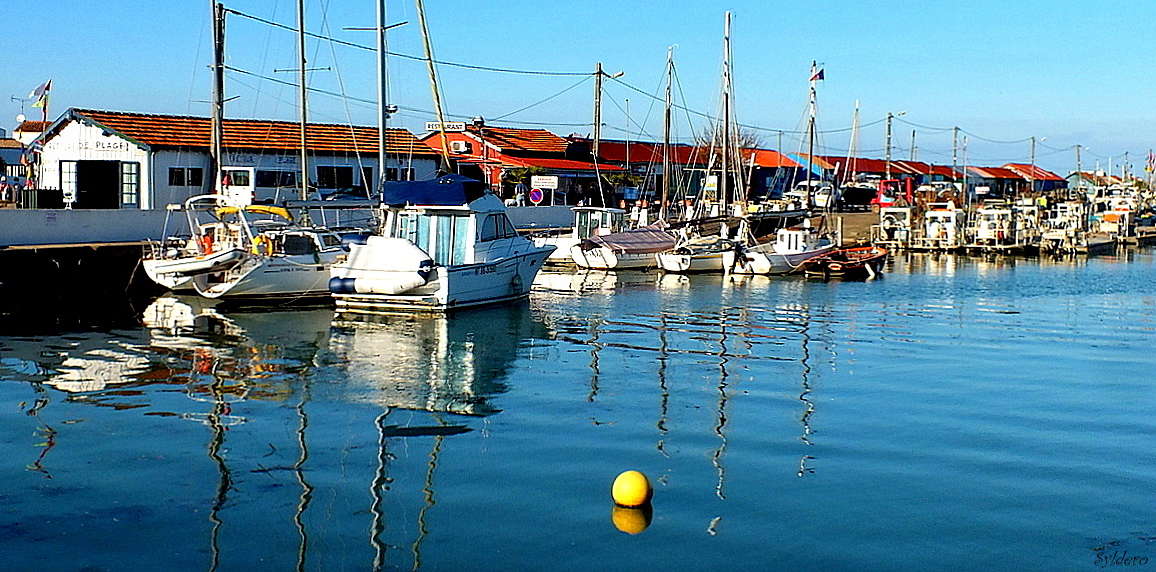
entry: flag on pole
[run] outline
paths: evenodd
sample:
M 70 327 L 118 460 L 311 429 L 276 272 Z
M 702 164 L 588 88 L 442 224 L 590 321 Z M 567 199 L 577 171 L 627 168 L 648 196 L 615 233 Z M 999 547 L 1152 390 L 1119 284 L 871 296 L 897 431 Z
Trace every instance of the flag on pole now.
M 820 81 L 824 80 L 824 69 L 819 69 L 818 71 L 814 72 L 809 81 Z
M 31 105 L 34 107 L 40 107 L 42 108 L 46 106 L 49 93 L 51 86 L 51 78 L 37 87 L 30 93 L 28 97 L 37 100 Z

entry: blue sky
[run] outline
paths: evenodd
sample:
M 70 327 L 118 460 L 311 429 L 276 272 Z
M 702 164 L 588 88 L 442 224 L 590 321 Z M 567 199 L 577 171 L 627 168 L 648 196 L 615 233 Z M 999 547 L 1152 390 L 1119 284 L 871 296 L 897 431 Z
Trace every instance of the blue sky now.
M 718 109 L 724 11 L 731 10 L 736 107 L 739 122 L 757 129 L 765 147 L 798 151 L 805 120 L 809 69 L 813 59 L 822 63 L 827 79 L 817 87 L 821 152 L 846 154 L 855 101 L 860 101 L 859 155 L 883 157 L 885 145 L 883 117 L 894 112 L 892 157 L 910 158 L 913 132 L 917 159 L 942 164 L 952 163 L 952 126 L 968 138 L 967 163 L 990 165 L 1031 161 L 1031 137 L 1036 137 L 1035 162 L 1062 175 L 1076 167 L 1075 146 L 1080 144 L 1083 169 L 1119 167 L 1127 151 L 1134 172 L 1141 173 L 1156 132 L 1153 76 L 1148 64 L 1156 2 L 1104 0 L 926 2 L 887 0 L 805 2 L 642 0 L 560 2 L 517 0 L 478 2 L 426 0 L 426 10 L 437 60 L 513 70 L 590 73 L 600 61 L 606 71 L 626 74 L 605 84 L 603 115 L 605 138 L 660 139 L 666 49 L 675 45 L 676 102 L 708 116 Z M 51 118 L 70 107 L 153 113 L 208 115 L 210 40 L 208 0 L 118 1 L 115 10 L 88 0 L 4 0 L 0 10 L 11 48 L 0 61 L 1 127 L 13 127 L 24 96 L 45 79 L 53 78 Z M 541 127 L 562 135 L 591 132 L 593 88 L 591 75 L 534 75 L 488 72 L 439 67 L 446 112 L 456 120 L 482 114 L 491 125 Z M 229 73 L 227 117 L 296 118 L 296 89 L 265 78 L 293 83 L 295 74 L 275 71 L 296 68 L 295 34 L 238 16 L 228 17 L 228 65 L 248 73 Z M 315 93 L 309 99 L 311 121 L 372 125 L 375 121 L 375 66 L 372 52 L 312 39 L 307 42 L 310 64 L 310 87 L 346 97 Z M 342 29 L 374 25 L 374 0 L 306 0 L 308 31 L 371 47 L 373 34 Z M 393 123 L 420 132 L 433 107 L 424 63 L 393 57 L 390 76 L 391 101 L 403 108 Z M 390 51 L 421 56 L 421 34 L 413 2 L 388 0 L 388 22 L 410 22 L 390 32 Z M 295 26 L 295 0 L 231 0 L 226 7 L 261 18 Z M 686 140 L 705 127 L 707 119 L 677 112 L 676 137 Z M 40 110 L 24 107 L 24 114 L 34 118 Z

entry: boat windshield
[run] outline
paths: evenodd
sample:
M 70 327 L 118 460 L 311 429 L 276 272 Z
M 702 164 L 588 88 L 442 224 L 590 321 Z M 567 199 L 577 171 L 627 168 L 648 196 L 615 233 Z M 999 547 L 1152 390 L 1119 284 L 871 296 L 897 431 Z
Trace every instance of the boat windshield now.
M 462 215 L 415 212 L 404 212 L 398 214 L 394 236 L 408 240 L 427 252 L 437 265 L 455 265 L 467 263 L 468 245 L 473 241 L 469 229 L 469 215 Z

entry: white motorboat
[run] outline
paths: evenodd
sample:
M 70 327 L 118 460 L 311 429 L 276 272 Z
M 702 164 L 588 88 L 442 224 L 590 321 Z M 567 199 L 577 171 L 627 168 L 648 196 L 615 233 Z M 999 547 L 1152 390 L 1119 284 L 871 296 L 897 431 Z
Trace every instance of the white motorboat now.
M 724 267 L 726 271 L 738 274 L 788 274 L 800 270 L 804 262 L 812 258 L 829 253 L 836 247 L 836 241 L 829 235 L 807 225 L 781 229 L 776 232 L 775 241 L 760 243 L 737 250 L 732 250 L 724 253 Z
M 368 237 L 364 244 L 351 244 L 347 259 L 332 267 L 329 289 L 341 313 L 372 314 L 414 310 L 439 312 L 512 300 L 527 296 L 537 273 L 555 247 L 551 245 L 535 245 L 530 239 L 519 235 L 507 216 L 504 204 L 483 183 L 456 175 L 447 175 L 431 181 L 387 183 L 383 193 L 385 220 L 381 234 Z
M 586 239 L 618 232 L 627 226 L 627 211 L 623 209 L 604 207 L 578 206 L 572 208 L 574 215 L 573 227 L 567 233 L 545 233 L 532 236 L 534 243 L 539 246 L 552 245 L 557 249 L 548 257 L 547 263 L 556 264 L 570 264 L 574 262 L 571 253 L 571 248 Z

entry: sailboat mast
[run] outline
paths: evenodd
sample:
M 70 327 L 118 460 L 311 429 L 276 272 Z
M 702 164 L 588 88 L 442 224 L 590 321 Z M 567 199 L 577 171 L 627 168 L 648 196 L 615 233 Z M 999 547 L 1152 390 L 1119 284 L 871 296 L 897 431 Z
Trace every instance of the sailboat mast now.
M 721 178 L 720 185 L 720 203 L 724 206 L 728 204 L 729 191 L 728 178 L 730 174 L 731 122 L 730 113 L 731 82 L 730 71 L 730 32 L 731 14 L 728 10 L 725 15 L 725 21 L 723 55 L 724 59 L 723 66 L 723 118 Z
M 672 87 L 673 61 L 672 57 L 673 47 L 668 47 L 667 72 L 665 95 L 665 103 L 663 127 L 662 184 L 662 196 L 660 206 L 660 219 L 665 220 L 668 206 L 670 183 L 670 147 L 671 125 Z
M 299 63 L 298 78 L 299 100 L 300 130 L 300 200 L 307 200 L 309 195 L 309 175 L 306 125 L 307 127 L 306 58 L 304 12 L 304 0 L 298 0 L 297 4 L 298 20 L 298 47 Z
M 445 123 L 439 87 L 437 81 L 436 71 L 424 8 L 424 0 L 416 0 L 416 4 L 422 33 L 425 56 L 431 86 L 432 96 L 439 128 L 439 138 L 443 163 L 443 172 L 448 173 L 450 169 L 449 148 L 448 140 L 445 134 Z
M 811 183 L 814 164 L 814 155 L 817 97 L 816 82 L 818 79 L 818 73 L 817 62 L 813 61 L 811 70 L 811 74 L 809 84 L 809 108 L 808 131 L 808 148 L 806 198 L 808 208 L 812 201 L 812 187 Z
M 853 120 L 847 158 L 847 165 L 843 172 L 844 176 L 843 181 L 848 182 L 852 182 L 856 180 L 857 176 L 857 162 L 860 108 L 859 100 L 856 100 L 853 116 Z
M 209 171 L 212 175 L 211 191 L 215 193 L 220 192 L 222 177 L 224 98 L 224 54 L 225 10 L 223 5 L 215 0 L 211 0 L 213 16 L 213 28 L 212 28 L 214 47 L 212 98 L 210 166 Z
M 388 96 L 387 83 L 388 79 L 386 35 L 386 0 L 378 0 L 376 12 L 377 32 L 376 45 L 378 61 L 377 71 L 378 79 L 377 93 L 378 97 L 378 171 L 376 190 L 378 195 L 382 194 L 387 168 L 387 162 Z

